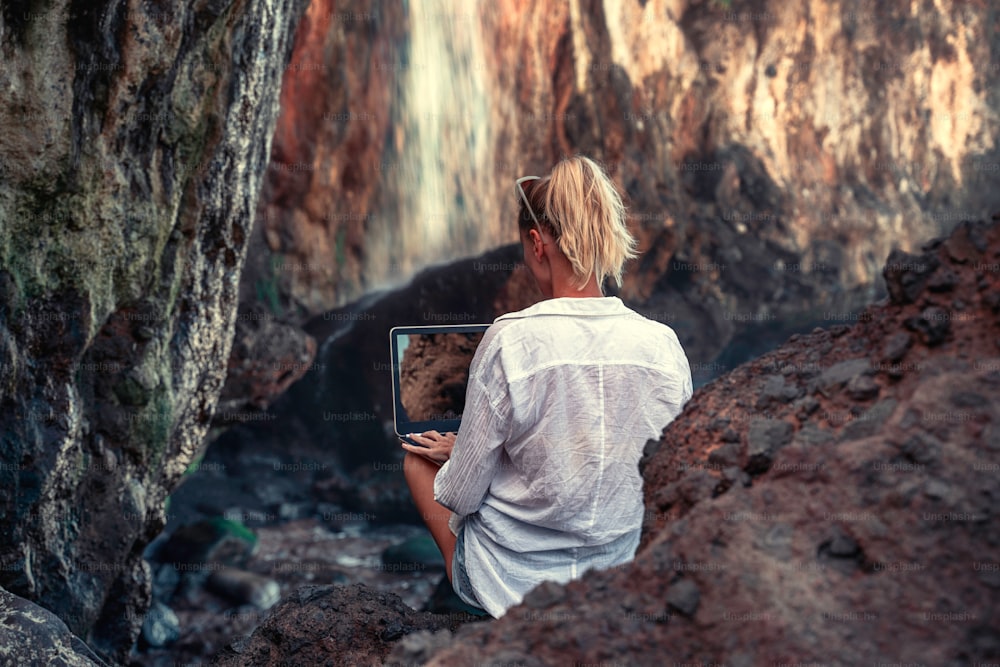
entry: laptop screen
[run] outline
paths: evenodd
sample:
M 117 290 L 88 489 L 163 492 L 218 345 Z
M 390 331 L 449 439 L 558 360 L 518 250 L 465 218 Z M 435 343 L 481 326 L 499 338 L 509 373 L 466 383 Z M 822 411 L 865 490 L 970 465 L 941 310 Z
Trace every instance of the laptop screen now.
M 393 386 L 394 421 L 396 435 L 403 435 L 431 430 L 442 432 L 457 431 L 462 418 L 471 362 L 488 324 L 454 325 L 397 327 L 390 330 L 390 348 Z

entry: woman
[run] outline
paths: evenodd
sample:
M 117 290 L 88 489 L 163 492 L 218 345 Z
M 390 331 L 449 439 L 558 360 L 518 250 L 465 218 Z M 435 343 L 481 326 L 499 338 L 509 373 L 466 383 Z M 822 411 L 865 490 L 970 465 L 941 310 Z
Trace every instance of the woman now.
M 579 156 L 561 161 L 546 178 L 528 177 L 517 180 L 520 234 L 526 263 L 546 300 L 526 309 L 497 318 L 482 339 L 472 363 L 463 420 L 457 436 L 434 431 L 412 437 L 423 447 L 405 443 L 404 472 L 416 504 L 444 556 L 448 577 L 460 598 L 498 618 L 543 580 L 565 583 L 592 568 L 606 568 L 632 560 L 638 545 L 644 509 L 638 461 L 648 439 L 657 439 L 693 393 L 688 361 L 672 329 L 629 310 L 617 297 L 604 297 L 602 283 L 611 275 L 620 287 L 624 261 L 635 256 L 635 242 L 625 226 L 625 208 L 612 182 L 593 160 Z

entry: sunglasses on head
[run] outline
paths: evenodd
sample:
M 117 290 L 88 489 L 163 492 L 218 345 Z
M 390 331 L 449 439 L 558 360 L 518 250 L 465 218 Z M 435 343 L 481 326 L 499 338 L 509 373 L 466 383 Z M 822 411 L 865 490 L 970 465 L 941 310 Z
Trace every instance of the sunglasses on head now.
M 529 201 L 522 186 L 522 183 L 533 180 L 540 180 L 541 177 L 535 176 L 526 176 L 518 178 L 515 182 L 515 184 L 520 196 L 524 203 L 535 224 L 540 237 L 544 238 L 540 224 L 538 219 L 533 211 Z M 543 245 L 545 244 L 543 239 Z

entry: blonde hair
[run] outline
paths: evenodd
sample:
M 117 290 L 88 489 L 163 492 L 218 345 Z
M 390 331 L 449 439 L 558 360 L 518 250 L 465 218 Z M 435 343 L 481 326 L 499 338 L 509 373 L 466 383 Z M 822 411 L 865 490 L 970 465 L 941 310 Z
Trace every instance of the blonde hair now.
M 637 243 L 626 226 L 626 208 L 616 187 L 601 167 L 588 157 L 579 155 L 561 160 L 552 170 L 549 176 L 522 184 L 536 218 L 550 230 L 559 248 L 570 262 L 574 273 L 574 286 L 581 290 L 593 274 L 602 290 L 605 279 L 609 276 L 613 277 L 618 287 L 622 286 L 622 276 L 625 262 L 637 256 L 635 251 Z M 520 201 L 519 225 L 524 232 L 535 227 L 535 220 L 525 208 L 524 201 Z

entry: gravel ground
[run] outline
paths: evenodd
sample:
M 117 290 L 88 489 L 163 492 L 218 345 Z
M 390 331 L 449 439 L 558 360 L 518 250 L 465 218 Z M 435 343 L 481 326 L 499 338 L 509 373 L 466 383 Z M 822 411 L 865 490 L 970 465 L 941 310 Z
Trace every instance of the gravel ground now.
M 378 590 L 396 593 L 413 609 L 420 610 L 444 575 L 442 569 L 417 567 L 408 571 L 396 571 L 382 564 L 381 554 L 388 547 L 425 532 L 422 528 L 410 525 L 371 526 L 365 522 L 347 523 L 340 532 L 335 532 L 318 519 L 303 519 L 254 529 L 259 541 L 257 550 L 247 565 L 249 571 L 272 578 L 280 584 L 282 599 L 300 586 L 310 584 L 345 584 L 362 583 Z M 212 656 L 232 641 L 253 631 L 269 613 L 249 605 L 237 607 L 212 593 L 200 589 L 187 596 L 176 595 L 172 605 L 180 621 L 181 636 L 167 648 L 133 652 L 131 665 L 147 667 L 184 667 L 209 664 Z

